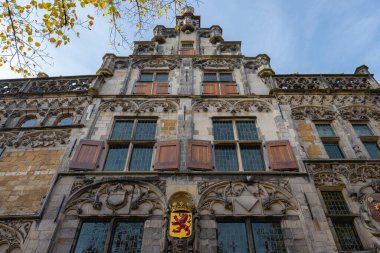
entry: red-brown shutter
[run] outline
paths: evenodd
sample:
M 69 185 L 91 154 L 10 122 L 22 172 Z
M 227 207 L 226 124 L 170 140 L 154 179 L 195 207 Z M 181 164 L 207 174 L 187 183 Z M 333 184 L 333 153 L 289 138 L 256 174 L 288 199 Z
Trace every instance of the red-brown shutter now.
M 239 94 L 237 88 L 237 84 L 235 83 L 221 83 L 221 95 L 234 95 Z
M 180 52 L 181 55 L 195 55 L 195 50 L 193 49 L 181 49 Z
M 297 170 L 298 168 L 298 164 L 291 147 L 289 141 L 271 141 L 266 143 L 266 146 L 268 153 L 270 164 L 272 170 Z
M 167 82 L 156 82 L 155 84 L 154 82 L 153 90 L 153 94 L 159 95 L 162 94 L 169 94 L 169 83 Z
M 161 142 L 158 142 L 155 157 L 154 169 L 157 170 L 178 170 L 180 165 L 180 141 L 165 141 Z
M 203 95 L 219 95 L 219 84 L 217 83 L 203 83 Z
M 70 161 L 69 168 L 75 170 L 95 170 L 97 167 L 99 159 L 103 149 L 103 142 L 101 141 L 89 140 L 81 140 L 78 145 L 77 149 L 74 155 L 72 160 Z
M 193 140 L 189 140 L 188 142 L 187 149 L 187 168 L 193 170 L 212 170 L 213 168 L 213 157 L 212 146 L 210 141 Z
M 147 95 L 151 95 L 152 93 L 152 83 L 145 83 L 137 82 L 135 85 L 134 90 L 134 94 Z

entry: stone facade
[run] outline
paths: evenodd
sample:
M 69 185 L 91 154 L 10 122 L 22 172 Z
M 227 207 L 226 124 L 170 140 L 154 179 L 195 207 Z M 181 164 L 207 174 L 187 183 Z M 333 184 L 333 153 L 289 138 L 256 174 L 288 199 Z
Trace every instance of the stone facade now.
M 126 58 L 107 53 L 97 74 L 92 76 L 0 80 L 0 122 L 2 129 L 0 136 L 1 149 L 0 166 L 0 252 L 38 253 L 43 252 L 94 252 L 100 242 L 102 252 L 110 252 L 119 222 L 143 224 L 138 252 L 149 253 L 279 252 L 331 253 L 336 252 L 377 252 L 380 248 L 380 173 L 379 144 L 380 106 L 379 85 L 363 64 L 352 74 L 276 75 L 270 65 L 270 58 L 264 54 L 247 58 L 241 54 L 240 42 L 223 40 L 221 27 L 200 28 L 200 17 L 193 14 L 191 7 L 176 19 L 178 29 L 156 26 L 152 40 L 136 42 L 134 53 Z M 170 235 L 173 231 L 171 215 L 181 212 L 189 216 L 192 229 L 188 237 L 179 238 Z M 246 249 L 239 249 L 241 244 L 223 235 L 223 224 L 245 224 Z M 279 225 L 279 242 L 273 243 L 273 234 L 260 242 L 254 225 L 258 223 Z M 230 123 L 232 139 L 217 139 L 216 125 L 218 121 Z M 254 130 L 240 127 L 239 122 L 254 124 L 256 138 L 246 139 L 240 136 Z M 85 225 L 97 223 L 109 227 L 102 238 L 101 229 L 85 231 Z M 226 160 L 217 155 L 218 150 L 226 151 L 225 147 L 232 147 L 235 153 Z M 116 122 L 128 122 L 131 126 L 129 136 L 125 137 L 128 126 L 117 132 Z M 83 233 L 93 237 L 90 248 L 79 248 L 86 244 Z M 332 157 L 330 146 L 338 148 L 343 157 Z M 224 167 L 231 157 L 236 160 L 234 167 Z M 113 151 L 125 155 L 114 160 L 110 158 Z M 152 134 L 144 122 L 155 122 Z M 138 148 L 150 151 L 137 158 Z M 339 201 L 341 214 L 334 209 Z M 128 236 L 128 229 L 117 235 Z M 358 128 L 369 132 L 360 135 Z M 331 201 L 329 193 L 337 197 Z M 123 245 L 125 238 L 117 242 Z M 321 132 L 323 126 L 328 133 Z

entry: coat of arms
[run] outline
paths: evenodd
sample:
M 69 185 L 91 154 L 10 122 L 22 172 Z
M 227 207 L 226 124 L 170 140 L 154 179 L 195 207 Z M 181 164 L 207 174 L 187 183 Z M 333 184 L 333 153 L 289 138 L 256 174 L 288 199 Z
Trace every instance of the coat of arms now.
M 192 233 L 192 228 L 193 218 L 191 212 L 193 208 L 192 198 L 187 194 L 189 193 L 180 192 L 175 194 L 170 202 L 170 206 L 171 212 L 170 216 L 169 233 L 171 237 L 178 238 L 186 238 L 190 237 Z
M 380 193 L 376 193 L 368 195 L 367 200 L 367 205 L 372 217 L 376 222 L 380 222 Z

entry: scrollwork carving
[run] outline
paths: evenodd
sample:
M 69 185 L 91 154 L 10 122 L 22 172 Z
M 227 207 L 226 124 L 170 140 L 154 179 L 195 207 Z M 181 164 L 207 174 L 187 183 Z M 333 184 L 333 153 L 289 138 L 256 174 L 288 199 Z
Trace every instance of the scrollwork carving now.
M 63 130 L 45 130 L 31 131 L 9 132 L 5 132 L 0 135 L 0 141 L 1 145 L 4 145 L 10 147 L 14 147 L 16 148 L 21 146 L 24 147 L 32 147 L 30 148 L 43 147 L 54 146 L 67 144 L 69 142 L 70 134 L 70 129 L 65 129 Z
M 180 62 L 179 59 L 175 59 L 153 58 L 155 59 L 149 58 L 143 58 L 145 59 L 140 59 L 135 61 L 132 65 L 133 68 L 137 68 L 141 69 L 148 68 L 166 68 L 173 69 L 179 67 Z
M 218 58 L 216 59 L 193 59 L 193 66 L 197 68 L 207 69 L 208 68 L 227 68 L 231 70 L 236 69 L 241 67 L 241 60 L 239 59 L 232 59 Z
M 200 112 L 229 112 L 233 113 L 250 112 L 269 112 L 272 110 L 271 105 L 269 102 L 263 100 L 253 99 L 242 100 L 212 99 L 198 99 L 200 100 L 195 100 L 192 107 L 193 111 Z
M 322 106 L 299 106 L 301 107 L 296 107 L 291 109 L 291 115 L 293 119 L 298 120 L 302 120 L 308 118 L 312 120 L 334 120 L 336 116 L 334 111 L 333 108 L 326 107 Z
M 338 109 L 339 113 L 343 119 L 348 120 L 365 120 L 369 118 L 373 118 L 375 120 L 380 120 L 380 110 L 376 110 L 375 108 L 369 106 L 355 105 L 349 105 L 351 106 L 347 106 L 339 108 Z
M 21 249 L 24 243 L 29 232 L 30 228 L 32 224 L 32 221 L 26 220 L 11 220 L 7 221 L 0 221 L 0 245 L 2 245 L 6 244 L 7 246 L 6 252 L 11 252 L 16 249 Z

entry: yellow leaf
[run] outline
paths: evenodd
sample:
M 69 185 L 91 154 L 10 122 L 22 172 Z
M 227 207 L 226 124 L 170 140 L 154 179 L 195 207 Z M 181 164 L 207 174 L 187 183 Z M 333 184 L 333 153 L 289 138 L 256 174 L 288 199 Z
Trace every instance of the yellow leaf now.
M 50 42 L 53 43 L 57 42 L 56 41 L 56 39 L 54 38 L 50 38 Z
M 3 2 L 2 6 L 3 4 L 3 8 L 4 6 L 5 8 L 9 7 L 8 3 L 7 2 Z
M 37 43 L 36 41 L 35 46 L 40 47 L 41 45 L 38 41 Z
M 28 41 L 30 44 L 33 40 L 33 38 L 32 37 L 28 37 Z

